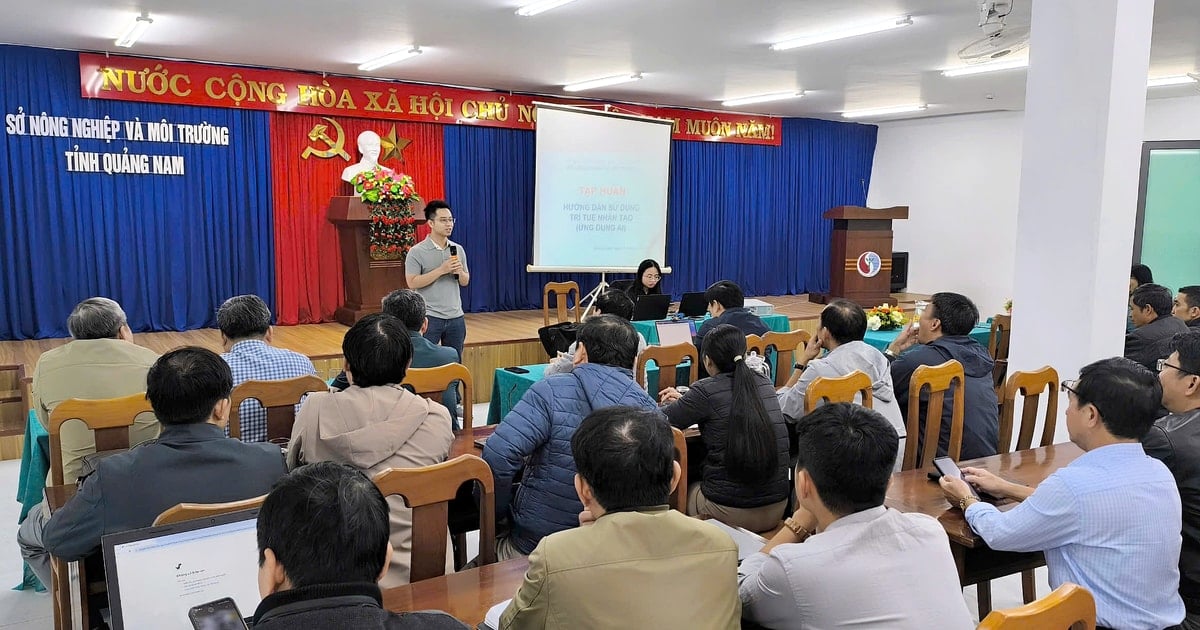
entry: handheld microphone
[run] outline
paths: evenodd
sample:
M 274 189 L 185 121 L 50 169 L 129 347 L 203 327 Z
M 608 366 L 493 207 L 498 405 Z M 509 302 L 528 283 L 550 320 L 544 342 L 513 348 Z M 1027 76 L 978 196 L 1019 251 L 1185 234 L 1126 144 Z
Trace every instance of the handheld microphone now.
M 864 206 L 866 204 L 866 200 L 868 195 L 868 191 L 867 186 L 865 183 L 865 178 L 860 178 L 860 183 L 862 190 L 864 202 Z
M 450 259 L 457 261 L 457 246 L 451 244 L 449 248 L 450 252 Z M 454 279 L 459 279 L 459 274 L 453 274 Z

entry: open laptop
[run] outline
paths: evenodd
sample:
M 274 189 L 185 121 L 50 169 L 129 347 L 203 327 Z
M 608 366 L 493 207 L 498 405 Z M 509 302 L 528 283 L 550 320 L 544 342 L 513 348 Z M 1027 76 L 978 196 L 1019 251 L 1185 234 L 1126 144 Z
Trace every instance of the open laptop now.
M 129 531 L 103 536 L 102 544 L 113 630 L 140 630 L 148 628 L 159 630 L 193 630 L 189 614 L 193 607 L 227 598 L 233 599 L 242 618 L 252 616 L 261 600 L 258 588 L 257 509 L 253 509 L 163 526 Z
M 704 317 L 707 313 L 707 304 L 704 300 L 704 292 L 689 292 L 683 294 L 680 301 L 678 312 L 683 315 L 689 317 Z
M 637 297 L 635 301 L 633 315 L 631 319 L 635 321 L 650 320 L 657 320 L 665 318 L 668 312 L 670 304 L 670 295 L 666 294 L 645 294 Z
M 685 343 L 692 343 L 693 338 L 696 334 L 696 327 L 695 322 L 691 320 L 677 321 L 659 321 L 655 323 L 660 346 L 667 346 Z

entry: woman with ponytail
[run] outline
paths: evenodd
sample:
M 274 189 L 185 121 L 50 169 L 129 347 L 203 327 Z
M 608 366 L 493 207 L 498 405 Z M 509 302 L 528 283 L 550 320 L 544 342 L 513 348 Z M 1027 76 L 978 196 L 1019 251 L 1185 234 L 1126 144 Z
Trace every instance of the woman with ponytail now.
M 727 524 L 758 532 L 775 529 L 783 517 L 790 486 L 787 476 L 789 461 L 787 429 L 772 382 L 747 361 L 760 358 L 747 356 L 745 335 L 733 325 L 721 325 L 706 335 L 701 361 L 711 376 L 697 381 L 683 395 L 671 387 L 659 393 L 663 410 L 672 425 L 682 429 L 698 424 L 706 452 L 699 481 L 688 484 L 688 515 L 707 514 Z

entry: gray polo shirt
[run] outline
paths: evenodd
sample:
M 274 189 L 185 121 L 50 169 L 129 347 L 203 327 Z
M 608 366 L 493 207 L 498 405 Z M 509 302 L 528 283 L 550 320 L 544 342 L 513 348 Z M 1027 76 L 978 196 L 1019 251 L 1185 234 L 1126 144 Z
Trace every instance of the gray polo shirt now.
M 460 318 L 464 314 L 461 301 L 461 288 L 452 274 L 445 274 L 429 285 L 415 290 L 423 297 L 426 303 L 426 312 L 428 316 L 444 319 Z M 435 245 L 432 239 L 427 237 L 410 249 L 406 257 L 405 270 L 407 275 L 422 275 L 430 272 L 440 266 L 450 257 L 449 245 L 457 246 L 457 256 L 464 270 L 469 273 L 465 251 L 461 245 L 449 239 L 446 248 L 440 248 Z

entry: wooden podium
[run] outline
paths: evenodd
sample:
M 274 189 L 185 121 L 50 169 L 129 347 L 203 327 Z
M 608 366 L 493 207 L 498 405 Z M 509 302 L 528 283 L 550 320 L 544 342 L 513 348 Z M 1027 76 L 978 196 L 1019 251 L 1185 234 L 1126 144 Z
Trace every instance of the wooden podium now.
M 822 217 L 834 220 L 830 258 L 830 290 L 828 294 L 810 294 L 810 301 L 826 304 L 833 299 L 846 298 L 868 309 L 892 301 L 890 294 L 890 280 L 892 265 L 892 220 L 908 218 L 908 206 L 900 206 L 882 209 L 875 209 L 853 206 L 840 206 L 828 210 Z
M 372 260 L 369 255 L 369 237 L 370 219 L 369 208 L 356 196 L 336 196 L 331 199 L 326 218 L 337 227 L 346 301 L 335 313 L 335 320 L 350 327 L 365 315 L 381 311 L 381 299 L 395 289 L 407 287 L 404 265 L 405 260 Z M 422 217 L 416 224 L 425 223 Z

